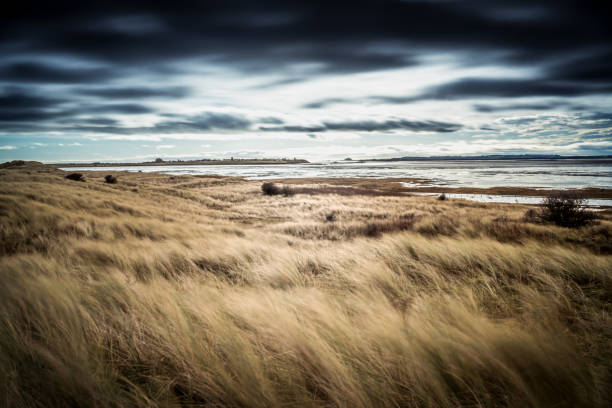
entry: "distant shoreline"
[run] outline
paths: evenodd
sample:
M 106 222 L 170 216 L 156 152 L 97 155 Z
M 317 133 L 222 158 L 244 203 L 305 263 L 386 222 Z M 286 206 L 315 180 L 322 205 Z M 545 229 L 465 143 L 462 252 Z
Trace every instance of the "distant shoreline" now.
M 582 156 L 541 155 L 481 155 L 479 156 L 433 156 L 423 157 L 407 156 L 395 158 L 363 159 L 352 160 L 346 159 L 343 161 L 353 161 L 357 162 L 372 161 L 384 162 L 407 161 L 476 161 L 529 160 L 608 160 L 612 160 L 612 155 Z
M 165 166 L 198 165 L 271 165 L 294 164 L 306 164 L 311 163 L 306 160 L 300 159 L 287 160 L 279 159 L 225 159 L 221 160 L 188 160 L 141 162 L 109 163 L 96 162 L 92 163 L 53 163 L 49 165 L 67 168 L 74 167 L 112 167 L 141 166 Z

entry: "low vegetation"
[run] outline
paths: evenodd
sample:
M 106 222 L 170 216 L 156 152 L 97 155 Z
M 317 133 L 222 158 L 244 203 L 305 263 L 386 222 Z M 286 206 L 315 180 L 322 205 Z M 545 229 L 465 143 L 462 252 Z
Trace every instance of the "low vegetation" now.
M 81 173 L 73 173 L 66 175 L 66 177 L 65 178 L 70 180 L 77 181 L 85 181 L 85 179 Z
M 261 406 L 422 407 L 493 406 L 516 407 L 610 407 L 609 385 L 612 381 L 612 279 L 612 212 L 599 211 L 597 222 L 572 229 L 550 222 L 527 222 L 525 212 L 536 207 L 512 204 L 488 204 L 395 194 L 388 185 L 355 181 L 353 194 L 306 194 L 308 190 L 343 188 L 331 181 L 326 185 L 282 183 L 302 193 L 286 197 L 262 194 L 262 183 L 227 177 L 170 176 L 153 173 L 122 173 L 118 184 L 105 183 L 105 172 L 88 172 L 86 184 L 66 180 L 66 173 L 47 167 L 29 167 L 25 164 L 0 171 L 0 405 L 13 407 L 46 406 Z
M 580 195 L 573 193 L 562 192 L 547 196 L 542 203 L 542 207 L 541 218 L 545 221 L 551 222 L 557 225 L 567 227 L 580 227 L 586 225 L 592 221 L 593 217 L 593 212 L 587 209 L 585 203 L 585 199 Z
M 294 195 L 295 193 L 294 189 L 288 186 L 279 186 L 271 182 L 266 182 L 262 184 L 261 188 L 264 195 L 282 195 L 288 197 Z

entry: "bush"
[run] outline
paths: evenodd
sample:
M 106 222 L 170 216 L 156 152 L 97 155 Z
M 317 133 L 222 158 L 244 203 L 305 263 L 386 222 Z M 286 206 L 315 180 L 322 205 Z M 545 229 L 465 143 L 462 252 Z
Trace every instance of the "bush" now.
M 438 200 L 443 201 L 447 199 L 446 195 L 444 194 L 446 193 L 442 193 L 439 197 L 438 195 Z
M 77 181 L 82 181 L 84 182 L 85 180 L 82 174 L 80 173 L 70 173 L 72 174 L 68 174 L 65 178 L 70 180 Z
M 585 207 L 585 199 L 581 196 L 577 194 L 568 192 L 562 192 L 549 195 L 543 199 L 542 206 L 542 210 L 540 216 L 542 220 L 554 223 L 557 225 L 567 227 L 578 227 L 586 225 L 592 221 L 594 215 Z
M 325 216 L 325 220 L 328 222 L 335 222 L 337 220 L 337 216 L 335 212 L 331 212 Z
M 287 186 L 280 187 L 275 184 L 270 182 L 267 182 L 262 184 L 261 188 L 264 195 L 283 195 L 287 197 L 295 194 L 295 191 L 291 187 Z
M 107 175 L 106 177 L 105 175 L 105 182 L 111 184 L 113 184 L 117 183 L 117 178 L 115 176 L 111 175 Z
M 280 188 L 273 183 L 270 182 L 266 182 L 262 184 L 261 188 L 264 195 L 276 195 L 280 194 Z

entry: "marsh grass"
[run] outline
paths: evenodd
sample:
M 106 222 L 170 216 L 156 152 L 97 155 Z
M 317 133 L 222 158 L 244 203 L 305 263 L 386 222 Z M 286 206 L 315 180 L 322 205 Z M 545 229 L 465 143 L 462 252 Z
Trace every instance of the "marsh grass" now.
M 3 406 L 295 406 L 388 407 L 491 406 L 577 407 L 608 406 L 611 375 L 611 257 L 601 250 L 610 239 L 610 213 L 602 212 L 599 224 L 576 229 L 524 222 L 526 206 L 471 203 L 425 197 L 375 195 L 300 194 L 281 199 L 261 194 L 260 184 L 232 178 L 178 177 L 141 173 L 121 175 L 121 184 L 105 184 L 104 173 L 88 173 L 88 184 L 68 181 L 64 173 L 46 168 L 26 171 L 15 169 L 0 171 L 0 367 L 0 390 Z

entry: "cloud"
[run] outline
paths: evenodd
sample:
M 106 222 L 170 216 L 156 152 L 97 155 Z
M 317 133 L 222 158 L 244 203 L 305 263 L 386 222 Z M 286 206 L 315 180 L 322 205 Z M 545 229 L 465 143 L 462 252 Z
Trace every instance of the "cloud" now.
M 481 112 L 489 113 L 490 112 L 499 112 L 521 110 L 552 110 L 563 106 L 567 106 L 569 104 L 567 102 L 558 101 L 554 102 L 526 103 L 520 103 L 501 105 L 479 104 L 474 104 L 473 107 L 476 111 Z
M 0 150 L 14 150 L 18 148 L 16 146 L 8 145 L 2 145 L 1 147 L 0 145 Z
M 161 87 L 157 88 L 151 87 L 126 87 L 122 88 L 94 88 L 80 89 L 76 92 L 82 95 L 94 96 L 109 99 L 134 99 L 157 98 L 182 98 L 189 95 L 189 88 L 185 87 Z
M 0 81 L 19 83 L 25 83 L 29 82 L 36 83 L 63 83 L 67 84 L 78 83 L 91 83 L 104 82 L 112 78 L 113 74 L 111 71 L 105 68 L 69 68 L 53 66 L 46 64 L 35 62 L 17 62 L 0 66 Z
M 122 104 L 109 104 L 91 105 L 78 108 L 72 111 L 72 113 L 77 114 L 92 114 L 105 113 L 128 114 L 142 114 L 151 113 L 155 111 L 155 110 L 145 105 L 132 103 L 126 103 Z
M 251 152 L 274 147 L 258 140 L 276 140 L 280 143 L 318 145 L 355 135 L 368 145 L 394 143 L 413 132 L 437 133 L 430 142 L 471 137 L 484 129 L 502 138 L 526 138 L 530 134 L 555 131 L 549 140 L 563 140 L 569 134 L 610 128 L 606 115 L 612 94 L 612 37 L 606 3 L 537 0 L 527 3 L 519 0 L 407 1 L 352 0 L 271 1 L 176 2 L 169 4 L 111 0 L 92 4 L 73 2 L 16 4 L 3 15 L 0 35 L 0 88 L 0 132 L 10 136 L 49 134 L 68 139 L 76 136 L 141 140 L 216 138 L 215 149 L 235 149 L 229 141 L 252 139 Z M 514 123 L 498 120 L 526 110 L 535 113 L 572 113 L 564 118 L 516 119 Z M 452 112 L 452 121 L 402 118 L 441 118 L 440 113 Z
M 384 122 L 368 121 L 342 122 L 325 122 L 326 128 L 331 130 L 354 131 L 367 131 L 365 132 L 396 130 L 396 129 L 407 130 L 415 132 L 438 132 L 443 133 L 456 131 L 462 128 L 461 124 L 427 120 L 425 121 L 397 120 L 389 120 Z
M 332 122 L 325 122 L 321 125 L 313 126 L 292 126 L 266 127 L 258 128 L 263 131 L 275 131 L 298 132 L 310 133 L 332 131 L 369 132 L 373 132 L 377 131 L 381 132 L 395 130 L 408 130 L 414 132 L 433 132 L 444 133 L 457 131 L 462 128 L 462 124 L 426 120 L 418 121 L 399 119 L 393 119 L 384 121 L 374 121 L 370 120 L 360 121 Z M 308 136 L 312 138 L 313 134 Z
M 542 79 L 496 79 L 474 78 L 466 78 L 453 82 L 434 87 L 413 98 L 406 98 L 406 102 L 431 99 L 445 100 L 475 98 L 486 97 L 509 98 L 539 96 L 576 96 L 612 92 L 612 84 L 603 84 L 599 86 L 585 86 L 581 84 L 561 83 L 549 81 Z
M 176 145 L 157 145 L 156 148 L 157 150 L 164 149 L 172 149 L 176 147 Z

